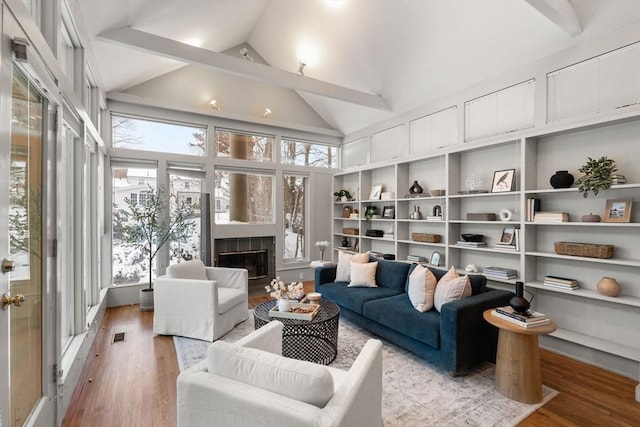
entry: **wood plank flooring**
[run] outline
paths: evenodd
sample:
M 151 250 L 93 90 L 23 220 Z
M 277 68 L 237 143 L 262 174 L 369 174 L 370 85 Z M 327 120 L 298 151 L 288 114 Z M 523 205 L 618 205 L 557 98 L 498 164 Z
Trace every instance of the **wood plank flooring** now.
M 100 426 L 164 426 L 171 427 L 176 425 L 176 378 L 179 372 L 172 337 L 154 335 L 152 331 L 153 312 L 140 312 L 137 305 L 109 308 L 103 321 L 62 425 L 66 427 L 77 426 L 89 427 Z M 541 350 L 543 383 L 557 390 L 561 393 L 521 423 L 522 427 L 573 426 L 640 426 L 640 404 L 634 400 L 636 382 L 632 380 L 551 352 Z M 269 296 L 250 297 L 250 308 L 269 298 Z M 125 331 L 125 341 L 112 343 L 113 334 Z

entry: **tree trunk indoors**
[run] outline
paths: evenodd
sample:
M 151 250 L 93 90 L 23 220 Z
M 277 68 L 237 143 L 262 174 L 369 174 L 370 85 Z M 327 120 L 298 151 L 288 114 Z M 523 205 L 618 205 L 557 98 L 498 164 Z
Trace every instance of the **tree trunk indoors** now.
M 176 378 L 179 372 L 172 337 L 154 335 L 152 331 L 153 312 L 140 312 L 137 304 L 108 309 L 80 378 L 62 425 L 66 427 L 77 426 L 164 426 L 171 427 L 176 425 Z M 541 349 L 542 382 L 561 393 L 518 425 L 524 427 L 567 426 L 640 426 L 640 404 L 634 400 L 636 381 L 612 373 Z M 267 294 L 249 298 L 250 309 L 271 298 Z M 125 331 L 125 341 L 112 342 L 113 334 Z M 305 282 L 305 292 L 313 291 L 313 282 Z

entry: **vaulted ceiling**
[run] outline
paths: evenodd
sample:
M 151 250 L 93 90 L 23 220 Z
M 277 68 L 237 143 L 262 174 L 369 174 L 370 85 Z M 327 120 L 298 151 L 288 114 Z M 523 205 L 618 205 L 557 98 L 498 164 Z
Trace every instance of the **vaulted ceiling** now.
M 520 67 L 584 41 L 632 24 L 640 25 L 640 0 L 629 0 L 76 0 L 91 40 L 97 76 L 108 92 L 134 92 L 150 82 L 180 73 L 183 93 L 193 92 L 193 102 L 203 104 L 214 96 L 227 113 L 248 114 L 242 103 L 231 102 L 243 86 L 256 88 L 256 84 L 278 87 L 278 91 L 252 91 L 264 98 L 283 98 L 283 90 L 292 93 L 308 110 L 304 114 L 316 116 L 307 120 L 310 125 L 330 128 L 346 134 L 420 106 L 489 78 Z M 272 117 L 284 122 L 306 121 L 284 107 L 273 110 Z M 299 75 L 299 48 L 304 43 L 316 58 L 305 59 L 304 76 Z M 261 99 L 262 105 L 277 105 L 277 99 Z

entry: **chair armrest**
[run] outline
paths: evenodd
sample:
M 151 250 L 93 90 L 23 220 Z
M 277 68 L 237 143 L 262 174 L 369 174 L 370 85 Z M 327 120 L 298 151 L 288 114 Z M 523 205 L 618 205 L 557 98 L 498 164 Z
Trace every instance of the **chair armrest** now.
M 325 407 L 322 413 L 323 419 L 321 425 L 340 426 L 382 426 L 382 344 L 380 340 L 374 339 L 369 339 L 349 370 L 346 379 Z
M 318 286 L 326 283 L 330 283 L 335 281 L 337 269 L 337 265 L 326 265 L 328 266 L 323 266 L 315 268 L 315 290 L 318 291 Z
M 497 344 L 497 334 L 483 318 L 483 312 L 490 308 L 507 305 L 514 294 L 503 290 L 492 289 L 479 294 L 448 303 L 443 305 L 441 309 L 440 329 L 441 335 L 441 348 L 445 353 L 445 359 L 450 360 L 451 364 L 448 369 L 450 372 L 457 373 L 462 369 L 480 360 L 494 358 Z
M 261 327 L 250 334 L 235 342 L 235 344 L 243 347 L 247 347 L 265 351 L 282 356 L 282 340 L 284 324 L 280 321 L 274 320 Z
M 234 288 L 248 293 L 248 273 L 247 269 L 222 267 L 206 267 L 205 269 L 207 276 L 210 280 L 214 280 L 218 282 L 218 286 L 229 288 Z

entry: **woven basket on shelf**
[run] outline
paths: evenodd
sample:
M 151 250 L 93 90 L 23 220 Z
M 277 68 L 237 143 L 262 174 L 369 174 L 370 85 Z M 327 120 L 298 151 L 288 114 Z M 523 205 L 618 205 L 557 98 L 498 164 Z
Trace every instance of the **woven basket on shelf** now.
M 429 243 L 440 243 L 441 241 L 441 236 L 437 234 L 416 233 L 412 233 L 411 238 L 413 241 Z
M 607 259 L 613 257 L 614 245 L 593 244 L 585 243 L 563 242 L 554 242 L 554 248 L 556 253 L 562 255 L 579 256 L 586 257 Z

